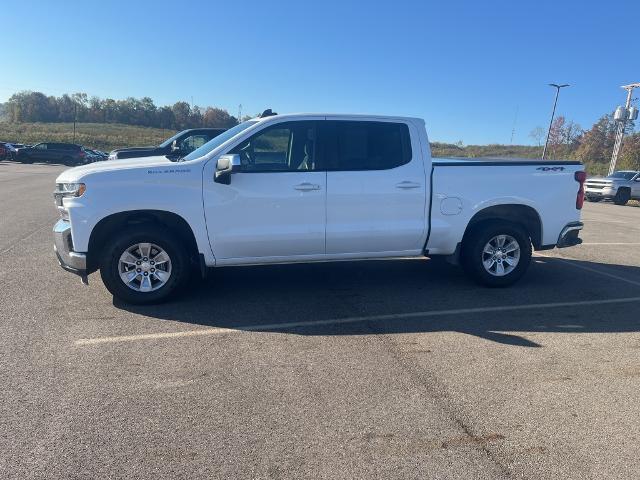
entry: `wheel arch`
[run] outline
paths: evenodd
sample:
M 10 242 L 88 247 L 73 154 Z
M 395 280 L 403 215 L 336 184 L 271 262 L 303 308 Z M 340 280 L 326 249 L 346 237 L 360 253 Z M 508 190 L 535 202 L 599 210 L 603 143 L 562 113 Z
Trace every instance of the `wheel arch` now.
M 200 253 L 194 233 L 188 222 L 181 216 L 173 212 L 161 210 L 130 210 L 109 215 L 101 219 L 92 229 L 89 240 L 87 256 L 87 272 L 91 273 L 99 268 L 101 254 L 108 240 L 120 229 L 132 225 L 150 224 L 159 225 L 166 228 L 179 238 L 185 244 L 190 262 L 198 262 Z
M 501 204 L 487 207 L 482 209 L 475 213 L 468 223 L 463 236 L 463 244 L 465 238 L 476 228 L 481 224 L 490 221 L 505 221 L 520 225 L 527 231 L 535 248 L 540 248 L 542 245 L 543 232 L 542 223 L 539 213 L 533 207 L 522 204 Z

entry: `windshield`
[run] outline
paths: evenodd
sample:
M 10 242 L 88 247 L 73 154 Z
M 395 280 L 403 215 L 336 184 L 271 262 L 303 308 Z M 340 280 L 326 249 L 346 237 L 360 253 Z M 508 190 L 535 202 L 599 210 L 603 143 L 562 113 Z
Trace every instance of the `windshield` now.
M 635 176 L 636 172 L 626 171 L 618 171 L 620 172 L 615 172 L 607 177 L 608 178 L 617 178 L 621 179 L 630 180 Z
M 161 148 L 165 148 L 172 144 L 174 140 L 177 140 L 179 136 L 180 136 L 182 132 L 178 132 L 173 136 L 163 142 L 158 146 Z
M 207 154 L 238 134 L 258 122 L 254 120 L 255 121 L 248 121 L 241 123 L 217 136 L 183 158 L 182 160 L 193 160 L 201 157 Z

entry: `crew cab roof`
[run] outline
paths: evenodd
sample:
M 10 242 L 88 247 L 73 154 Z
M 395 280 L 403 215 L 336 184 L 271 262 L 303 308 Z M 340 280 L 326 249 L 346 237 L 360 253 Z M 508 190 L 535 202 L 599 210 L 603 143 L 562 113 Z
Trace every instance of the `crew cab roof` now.
M 365 120 L 374 121 L 393 121 L 416 122 L 424 122 L 423 119 L 416 117 L 407 117 L 372 114 L 357 114 L 335 113 L 309 112 L 305 113 L 298 113 L 276 114 L 263 117 L 257 117 L 250 119 L 253 121 L 265 122 L 275 120 L 273 119 L 285 120 L 289 119 L 293 120 L 301 118 L 306 118 L 310 117 L 319 118 L 323 118 L 334 120 L 357 120 L 361 121 Z

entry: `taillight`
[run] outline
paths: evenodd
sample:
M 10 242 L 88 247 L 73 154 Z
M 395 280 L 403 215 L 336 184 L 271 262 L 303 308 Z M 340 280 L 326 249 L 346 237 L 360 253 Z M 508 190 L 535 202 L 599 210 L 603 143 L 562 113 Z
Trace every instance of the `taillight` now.
M 80 157 L 82 158 L 86 156 L 86 152 L 82 151 L 80 151 L 79 154 Z
M 584 185 L 587 176 L 585 171 L 579 171 L 574 173 L 574 178 L 579 184 L 579 189 L 577 193 L 576 202 L 576 209 L 580 210 L 583 207 L 585 195 L 584 189 Z

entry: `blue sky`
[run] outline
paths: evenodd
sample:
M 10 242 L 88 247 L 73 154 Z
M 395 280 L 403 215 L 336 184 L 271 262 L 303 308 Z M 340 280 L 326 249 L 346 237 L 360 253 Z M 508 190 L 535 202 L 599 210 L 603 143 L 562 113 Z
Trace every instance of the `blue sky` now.
M 92 95 L 117 98 L 150 96 L 159 106 L 180 100 L 225 108 L 235 115 L 241 102 L 245 112 L 254 113 L 270 107 L 279 112 L 320 111 L 394 114 L 424 117 L 432 140 L 469 143 L 509 143 L 517 109 L 514 143 L 533 143 L 527 134 L 536 126 L 547 126 L 553 97 L 550 81 L 573 84 L 561 94 L 558 111 L 586 128 L 625 99 L 621 84 L 640 81 L 640 70 L 635 45 L 640 37 L 640 1 L 618 1 L 400 1 L 225 1 L 204 0 L 175 2 L 70 0 L 50 2 L 2 0 L 3 31 L 0 49 L 3 65 L 0 80 L 0 102 L 19 90 L 38 90 L 50 94 L 81 91 Z

